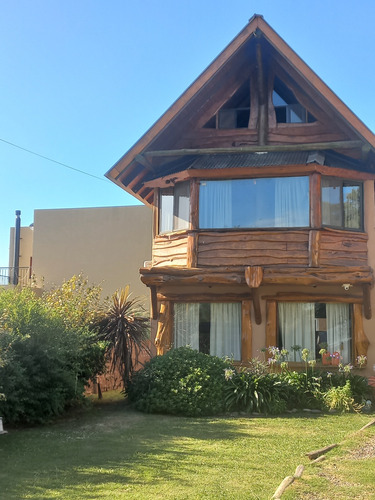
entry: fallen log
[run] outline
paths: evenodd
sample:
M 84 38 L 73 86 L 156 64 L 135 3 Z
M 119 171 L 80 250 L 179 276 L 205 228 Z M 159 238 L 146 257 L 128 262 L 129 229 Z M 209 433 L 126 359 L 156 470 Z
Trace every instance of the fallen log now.
M 310 452 L 305 455 L 311 460 L 313 460 L 317 458 L 325 453 L 338 446 L 338 444 L 333 444 L 323 448 Z

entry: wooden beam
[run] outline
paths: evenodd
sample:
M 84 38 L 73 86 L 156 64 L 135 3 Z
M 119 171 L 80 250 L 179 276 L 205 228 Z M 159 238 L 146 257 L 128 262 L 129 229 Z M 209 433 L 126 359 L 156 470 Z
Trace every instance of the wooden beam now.
M 199 228 L 199 184 L 197 180 L 193 179 L 190 184 L 190 229 L 195 230 Z
M 262 50 L 260 42 L 257 42 L 256 47 L 257 76 L 257 86 L 259 102 L 258 132 L 258 141 L 259 145 L 263 145 L 267 144 L 268 119 L 267 100 L 267 95 L 265 81 L 263 62 L 262 54 Z
M 321 231 L 314 230 L 310 230 L 312 231 L 309 231 L 309 266 L 311 267 L 318 268 L 320 264 L 320 247 Z
M 313 302 L 336 303 L 350 303 L 363 304 L 363 298 L 359 296 L 348 296 L 329 294 L 316 294 L 281 292 L 273 295 L 267 295 L 261 296 L 262 300 L 271 300 L 287 302 Z
M 165 150 L 147 151 L 143 153 L 146 157 L 167 157 L 191 155 L 205 155 L 216 154 L 239 153 L 264 152 L 277 151 L 302 151 L 317 150 L 340 149 L 354 149 L 362 147 L 362 142 L 355 140 L 346 141 L 338 141 L 314 143 L 308 144 L 265 145 L 234 147 L 210 148 L 204 148 Z
M 370 295 L 371 291 L 371 285 L 369 284 L 365 284 L 362 286 L 363 294 L 363 301 L 364 315 L 367 320 L 369 320 L 372 318 L 371 297 Z
M 169 350 L 172 344 L 172 328 L 173 324 L 172 315 L 172 307 L 170 301 L 160 302 L 160 307 L 158 319 L 158 324 L 157 333 L 155 339 L 155 345 L 157 350 L 157 354 L 160 355 L 164 354 L 168 350 Z
M 310 222 L 311 228 L 320 228 L 322 224 L 322 218 L 321 195 L 321 173 L 315 172 L 310 175 Z
M 198 254 L 197 256 L 198 244 L 198 234 L 195 232 L 189 232 L 187 242 L 187 267 L 190 268 L 196 268 L 197 266 Z
M 152 286 L 154 285 L 150 286 L 151 296 L 151 317 L 154 321 L 155 320 L 158 318 L 158 310 L 157 295 L 157 291 L 156 286 Z
M 183 292 L 177 293 L 172 293 L 168 292 L 162 293 L 160 291 L 157 295 L 159 301 L 164 301 L 166 300 L 182 302 L 223 302 L 223 292 L 221 291 L 214 293 L 213 292 L 207 293 L 203 293 L 189 292 L 189 288 L 185 288 Z M 239 302 L 245 300 L 249 300 L 249 293 L 225 293 L 225 302 Z
M 267 316 L 266 323 L 266 348 L 277 345 L 277 305 L 276 301 L 267 301 L 266 306 L 266 318 Z
M 242 303 L 241 334 L 241 360 L 244 364 L 250 361 L 252 357 L 252 335 L 251 312 L 251 302 L 248 300 L 243 300 Z
M 362 309 L 362 305 L 358 304 L 353 304 L 354 341 L 354 356 L 355 360 L 358 356 L 364 355 L 362 356 L 367 356 L 368 347 L 370 343 L 364 331 L 363 324 Z
M 247 285 L 251 288 L 257 288 L 261 285 L 263 278 L 263 268 L 260 266 L 249 266 L 245 267 L 245 278 Z
M 354 285 L 373 283 L 373 276 L 371 268 L 365 267 L 339 267 L 315 268 L 276 266 L 274 267 L 264 267 L 264 273 L 262 284 L 312 285 L 341 285 L 348 282 Z M 141 268 L 140 271 L 142 282 L 149 286 L 154 285 L 172 284 L 179 285 L 209 284 L 244 285 L 246 284 L 245 276 L 243 270 L 231 270 L 227 268 L 214 267 L 210 269 L 206 268 L 167 267 L 161 266 L 150 268 Z
M 160 196 L 160 192 L 159 188 L 155 188 L 154 191 L 154 195 L 153 216 L 153 238 L 155 238 L 159 233 L 159 207 L 160 201 L 159 203 Z
M 256 324 L 259 325 L 262 323 L 261 305 L 260 304 L 259 290 L 257 288 L 253 288 L 252 291 L 252 299 L 254 310 Z

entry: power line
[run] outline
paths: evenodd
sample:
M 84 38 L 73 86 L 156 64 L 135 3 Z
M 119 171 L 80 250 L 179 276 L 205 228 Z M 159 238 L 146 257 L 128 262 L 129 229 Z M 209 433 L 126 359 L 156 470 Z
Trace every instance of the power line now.
M 32 154 L 41 158 L 59 165 L 72 170 L 80 173 L 94 178 L 105 182 L 110 182 L 106 179 L 76 168 L 70 166 L 66 164 L 45 156 L 25 148 L 8 141 L 0 138 L 0 141 L 31 154 Z

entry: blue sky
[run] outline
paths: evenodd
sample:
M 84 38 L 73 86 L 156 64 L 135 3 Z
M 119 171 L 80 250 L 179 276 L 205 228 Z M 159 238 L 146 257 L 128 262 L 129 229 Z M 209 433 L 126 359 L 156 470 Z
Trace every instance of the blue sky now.
M 375 70 L 375 2 L 371 0 L 351 1 L 261 0 L 257 1 L 185 0 L 32 0 L 0 1 L 0 54 L 1 62 L 0 95 L 1 108 L 0 119 L 0 266 L 8 266 L 9 228 L 14 225 L 15 210 L 21 210 L 22 225 L 32 224 L 34 209 L 127 205 L 138 203 L 135 199 L 104 178 L 104 174 L 158 118 L 245 25 L 254 13 L 260 14 L 358 116 L 371 130 L 375 132 L 375 105 L 374 92 Z M 14 147 L 6 142 L 12 143 L 98 177 L 94 178 L 63 167 Z

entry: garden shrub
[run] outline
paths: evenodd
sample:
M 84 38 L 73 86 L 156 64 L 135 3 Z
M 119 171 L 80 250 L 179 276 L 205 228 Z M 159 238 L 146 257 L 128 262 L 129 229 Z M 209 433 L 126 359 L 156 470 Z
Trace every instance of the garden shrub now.
M 61 316 L 42 299 L 36 297 L 31 290 L 26 288 L 21 290 L 16 289 L 1 291 L 0 296 L 0 392 L 5 395 L 0 400 L 0 414 L 7 423 L 43 423 L 62 413 L 66 406 L 81 398 L 89 378 L 103 369 L 105 344 L 97 341 L 95 332 L 91 332 L 87 326 L 77 327 L 68 326 Z
M 134 403 L 136 408 L 147 413 L 161 413 L 192 416 L 198 416 L 218 414 L 224 411 L 225 370 L 231 370 L 231 363 L 223 359 L 198 352 L 187 347 L 182 347 L 168 351 L 165 355 L 152 358 L 141 370 L 134 374 L 128 389 L 129 400 Z
M 231 376 L 227 377 L 228 381 L 226 388 L 226 392 L 225 401 L 227 410 L 232 411 L 257 412 L 275 414 L 282 413 L 286 408 L 285 396 L 286 384 L 281 381 L 277 375 L 264 373 L 259 375 L 247 370 L 241 370 L 237 372 L 233 372 Z
M 347 380 L 344 386 L 331 387 L 323 396 L 324 403 L 329 410 L 335 410 L 343 413 L 344 412 L 355 411 L 357 412 L 361 410 L 363 405 L 355 403 L 352 392 L 350 382 L 351 381 Z

